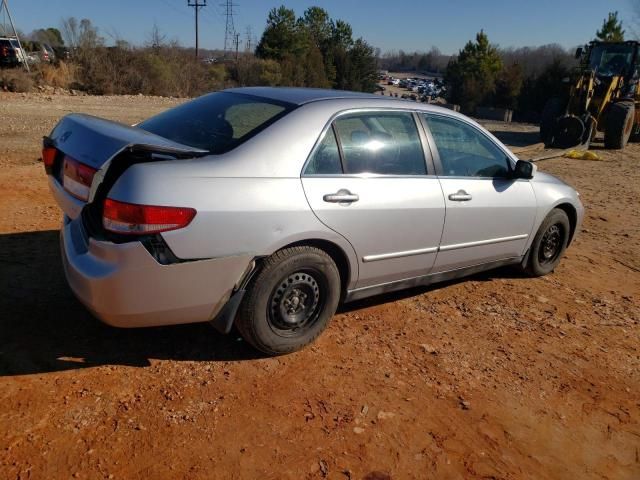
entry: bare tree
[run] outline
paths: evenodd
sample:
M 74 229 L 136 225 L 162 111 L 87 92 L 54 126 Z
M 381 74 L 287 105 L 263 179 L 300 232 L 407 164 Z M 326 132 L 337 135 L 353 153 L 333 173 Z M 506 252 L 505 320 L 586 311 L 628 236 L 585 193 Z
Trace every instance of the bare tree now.
M 70 17 L 62 19 L 61 24 L 62 34 L 66 45 L 73 48 L 77 47 L 79 43 L 78 23 L 76 17 Z
M 154 22 L 152 29 L 147 36 L 147 40 L 145 43 L 145 45 L 155 49 L 158 49 L 164 46 L 167 38 L 166 34 L 162 33 L 156 22 Z
M 61 21 L 62 30 L 62 34 L 67 45 L 73 48 L 94 48 L 104 44 L 104 39 L 99 35 L 97 26 L 96 28 L 89 19 L 82 19 L 79 23 L 75 17 L 69 17 Z
M 640 0 L 628 0 L 631 7 L 632 17 L 627 23 L 627 25 L 633 38 L 640 41 Z

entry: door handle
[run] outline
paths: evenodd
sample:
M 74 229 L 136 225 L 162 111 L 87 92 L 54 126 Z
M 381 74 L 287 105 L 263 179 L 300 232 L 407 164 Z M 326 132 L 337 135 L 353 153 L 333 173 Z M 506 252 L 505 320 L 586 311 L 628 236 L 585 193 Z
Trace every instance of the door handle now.
M 331 203 L 350 203 L 355 202 L 359 200 L 359 196 L 356 194 L 352 194 L 349 190 L 345 189 L 341 189 L 337 192 L 332 194 L 327 194 L 323 196 L 323 201 Z
M 466 191 L 461 189 L 457 192 L 448 196 L 449 200 L 454 201 L 468 201 L 472 200 L 472 195 L 468 194 Z

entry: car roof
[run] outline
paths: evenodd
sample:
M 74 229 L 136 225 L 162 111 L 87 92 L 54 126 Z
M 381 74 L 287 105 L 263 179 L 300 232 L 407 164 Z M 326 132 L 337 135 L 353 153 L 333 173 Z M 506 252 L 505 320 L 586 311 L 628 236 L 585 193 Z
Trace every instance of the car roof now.
M 251 95 L 277 101 L 285 102 L 300 106 L 312 103 L 326 103 L 331 102 L 335 109 L 378 107 L 407 109 L 441 113 L 456 117 L 465 117 L 459 113 L 439 106 L 435 104 L 427 104 L 394 97 L 358 92 L 327 89 L 292 87 L 242 87 L 223 90 L 226 92 Z
M 225 89 L 226 92 L 252 95 L 297 105 L 301 105 L 318 101 L 336 99 L 349 99 L 360 98 L 369 99 L 373 98 L 378 100 L 384 98 L 379 95 L 359 92 L 327 89 L 311 88 L 283 87 L 244 87 L 240 88 Z

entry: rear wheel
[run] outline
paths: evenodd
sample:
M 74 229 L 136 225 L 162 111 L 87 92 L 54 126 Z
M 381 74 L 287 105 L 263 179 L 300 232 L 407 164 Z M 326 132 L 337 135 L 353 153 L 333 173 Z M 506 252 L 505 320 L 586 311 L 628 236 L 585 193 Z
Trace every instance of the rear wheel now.
M 606 116 L 605 134 L 604 137 L 605 148 L 610 149 L 624 149 L 630 138 L 634 127 L 635 107 L 632 102 L 618 102 L 610 106 Z
M 557 120 L 563 114 L 566 107 L 565 103 L 559 97 L 553 97 L 547 101 L 541 115 L 540 124 L 540 139 L 545 145 L 545 147 L 550 147 L 554 146 L 554 139 Z
M 293 352 L 312 342 L 326 327 L 338 306 L 341 285 L 339 272 L 333 260 L 325 251 L 312 247 L 303 246 L 284 249 L 267 258 L 248 288 L 235 324 L 243 338 L 255 348 L 270 355 L 277 355 Z
M 553 209 L 544 220 L 535 236 L 529 251 L 524 267 L 524 271 L 531 276 L 543 276 L 553 271 L 558 264 L 567 246 L 570 233 L 570 222 L 566 213 L 560 209 Z

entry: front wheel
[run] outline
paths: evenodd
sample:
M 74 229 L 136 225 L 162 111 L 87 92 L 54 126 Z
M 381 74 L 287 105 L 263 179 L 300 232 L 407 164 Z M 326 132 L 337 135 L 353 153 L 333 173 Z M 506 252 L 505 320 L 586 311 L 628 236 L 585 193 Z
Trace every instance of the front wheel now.
M 271 355 L 280 355 L 298 350 L 315 340 L 326 327 L 337 308 L 340 297 L 341 285 L 339 272 L 332 258 L 324 251 L 314 247 L 300 246 L 281 250 L 264 260 L 259 272 L 251 282 L 241 306 L 236 325 L 243 338 L 256 349 Z
M 570 223 L 567 215 L 562 209 L 553 209 L 542 223 L 533 241 L 531 246 L 523 268 L 526 273 L 532 276 L 543 276 L 553 271 L 558 264 L 566 249 L 568 243 L 570 232 Z

